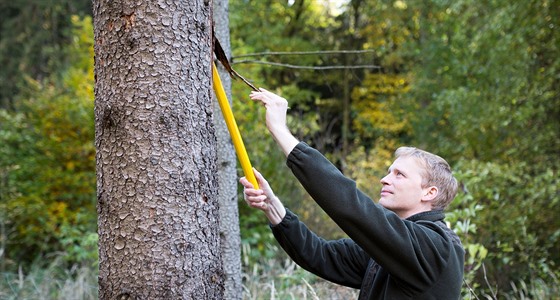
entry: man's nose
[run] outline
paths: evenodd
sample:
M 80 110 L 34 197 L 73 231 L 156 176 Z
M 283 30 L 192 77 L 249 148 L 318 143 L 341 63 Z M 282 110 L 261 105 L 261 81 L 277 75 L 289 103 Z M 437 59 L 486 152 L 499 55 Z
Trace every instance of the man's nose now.
M 389 183 L 388 179 L 389 175 L 384 176 L 386 177 L 381 178 L 380 183 L 384 185 L 388 185 Z

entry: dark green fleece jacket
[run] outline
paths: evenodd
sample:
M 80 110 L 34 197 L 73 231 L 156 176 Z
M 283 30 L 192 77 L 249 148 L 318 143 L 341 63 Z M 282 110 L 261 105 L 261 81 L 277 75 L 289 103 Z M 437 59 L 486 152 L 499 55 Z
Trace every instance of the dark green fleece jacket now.
M 443 223 L 444 215 L 442 211 L 438 210 L 420 213 L 405 220 L 401 219 L 394 213 L 375 203 L 357 188 L 355 182 L 347 178 L 319 152 L 304 143 L 299 143 L 288 156 L 287 164 L 306 190 L 339 227 L 347 234 L 350 238 L 331 241 L 324 240 L 312 232 L 289 210 L 280 224 L 272 227 L 273 234 L 281 246 L 299 266 L 323 278 L 342 285 L 360 289 L 359 299 L 459 299 L 463 276 L 464 251 L 458 236 Z

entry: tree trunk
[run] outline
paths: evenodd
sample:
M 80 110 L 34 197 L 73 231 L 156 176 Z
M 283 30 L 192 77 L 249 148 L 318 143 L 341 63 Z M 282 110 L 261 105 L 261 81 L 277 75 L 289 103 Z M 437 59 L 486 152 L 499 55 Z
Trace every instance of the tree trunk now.
M 212 55 L 211 31 L 212 5 L 208 0 L 131 1 L 93 0 L 95 44 L 95 105 L 99 250 L 99 299 L 223 299 L 224 277 L 220 255 L 217 170 L 216 141 L 212 119 L 211 65 Z
M 219 185 L 218 194 L 218 198 L 220 205 L 220 230 L 222 258 L 225 274 L 225 294 L 224 299 L 233 300 L 242 298 L 241 267 L 240 249 L 241 245 L 239 225 L 239 219 L 237 189 L 238 185 L 237 179 L 236 164 L 237 160 L 234 148 L 226 125 L 219 106 L 216 99 L 214 102 L 215 125 L 218 144 L 218 179 Z M 214 25 L 215 33 L 228 58 L 231 56 L 230 41 L 228 7 L 228 0 L 214 0 Z M 230 103 L 232 101 L 231 92 L 231 78 L 229 74 L 221 64 L 217 63 L 220 77 Z

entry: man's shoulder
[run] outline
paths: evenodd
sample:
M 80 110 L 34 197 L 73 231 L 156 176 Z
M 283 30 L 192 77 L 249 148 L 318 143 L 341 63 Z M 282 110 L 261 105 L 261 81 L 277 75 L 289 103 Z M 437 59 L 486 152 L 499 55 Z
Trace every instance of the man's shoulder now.
M 419 226 L 424 229 L 434 233 L 433 237 L 434 236 L 442 237 L 445 240 L 449 241 L 454 245 L 459 246 L 463 248 L 460 238 L 443 220 L 418 220 L 414 222 L 416 226 Z
M 436 221 L 435 224 L 444 231 L 447 237 L 455 244 L 463 248 L 461 241 L 459 237 L 457 234 L 455 234 L 457 233 L 447 226 L 447 224 L 442 221 Z

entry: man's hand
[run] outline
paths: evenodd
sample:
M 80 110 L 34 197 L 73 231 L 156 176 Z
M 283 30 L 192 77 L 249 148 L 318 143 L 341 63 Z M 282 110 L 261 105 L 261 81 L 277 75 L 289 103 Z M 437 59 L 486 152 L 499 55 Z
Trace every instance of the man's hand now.
M 260 187 L 257 191 L 253 186 L 245 177 L 240 178 L 240 182 L 244 187 L 244 198 L 248 205 L 263 211 L 272 225 L 276 225 L 280 223 L 286 214 L 285 208 L 278 198 L 274 194 L 265 178 L 255 169 L 253 169 L 256 178 Z
M 250 98 L 255 101 L 259 101 L 265 106 L 266 110 L 266 124 L 270 131 L 284 130 L 287 129 L 286 121 L 286 117 L 288 106 L 288 101 L 284 98 L 262 88 L 259 88 L 259 91 L 252 91 L 250 94 Z
M 266 107 L 266 125 L 275 140 L 285 154 L 287 156 L 299 142 L 291 133 L 287 126 L 286 117 L 288 107 L 288 103 L 286 99 L 279 96 L 260 87 L 259 91 L 252 91 L 250 97 L 252 100 L 261 102 Z

